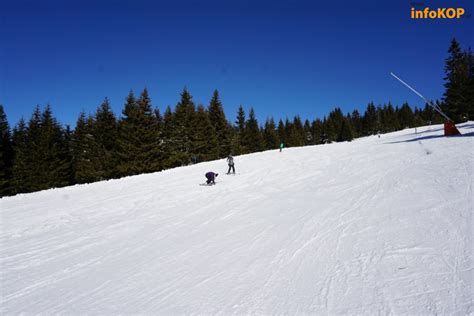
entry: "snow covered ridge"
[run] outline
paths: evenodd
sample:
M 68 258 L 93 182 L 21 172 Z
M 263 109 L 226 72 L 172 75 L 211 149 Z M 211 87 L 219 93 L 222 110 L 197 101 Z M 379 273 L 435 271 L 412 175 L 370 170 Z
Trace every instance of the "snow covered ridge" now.
M 235 157 L 236 176 L 223 174 L 228 169 L 224 159 L 150 174 L 38 192 L 0 199 L 0 314 L 39 313 L 46 314 L 232 314 L 377 314 L 473 314 L 473 202 L 474 122 L 457 125 L 463 136 L 445 138 L 442 125 L 401 131 L 389 134 L 358 139 L 352 142 L 271 151 Z M 204 173 L 210 170 L 218 172 L 217 184 L 211 187 L 199 186 L 204 180 Z

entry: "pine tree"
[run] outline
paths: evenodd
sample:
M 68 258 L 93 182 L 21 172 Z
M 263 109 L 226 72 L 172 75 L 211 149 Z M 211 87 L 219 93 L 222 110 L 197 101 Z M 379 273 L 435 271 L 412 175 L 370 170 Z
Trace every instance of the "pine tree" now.
M 96 141 L 93 132 L 96 129 L 93 117 L 86 117 L 85 113 L 81 112 L 76 124 L 76 127 L 72 135 L 71 146 L 73 158 L 73 164 L 74 182 L 79 183 L 88 183 L 96 181 L 101 178 L 101 167 L 99 159 L 97 142 Z
M 283 123 L 282 119 L 280 119 L 278 125 L 277 129 L 277 133 L 280 145 L 282 143 L 286 145 L 286 138 L 287 140 L 285 124 Z
M 243 105 L 240 105 L 238 110 L 236 123 L 238 132 L 239 134 L 243 134 L 244 132 L 246 119 L 245 112 L 242 106 Z
M 13 164 L 13 151 L 11 135 L 10 128 L 8 122 L 7 117 L 4 111 L 3 105 L 0 104 L 0 197 L 12 194 L 13 192 L 12 170 Z
M 71 174 L 71 159 L 66 139 L 65 131 L 53 115 L 50 105 L 47 105 L 42 114 L 41 121 L 41 126 L 40 141 L 39 152 L 36 152 L 36 156 L 41 158 L 37 162 L 37 166 L 41 169 L 39 178 L 35 179 L 36 188 L 33 190 L 38 190 L 65 186 L 70 184 Z
M 303 127 L 305 140 L 305 145 L 313 145 L 314 143 L 313 135 L 312 134 L 311 125 L 308 119 L 306 119 Z
M 13 193 L 21 193 L 28 192 L 28 181 L 31 173 L 30 152 L 28 145 L 28 136 L 27 125 L 22 117 L 15 127 L 13 131 L 12 142 L 14 154 L 13 167 Z M 39 108 L 36 109 L 39 111 Z
M 157 149 L 157 156 L 156 158 L 158 162 L 160 170 L 164 169 L 165 154 L 165 150 L 164 141 L 165 137 L 164 128 L 164 119 L 160 112 L 158 108 L 157 107 L 154 111 L 154 118 L 156 126 L 155 125 L 157 136 L 157 142 L 159 146 Z
M 129 94 L 123 112 L 124 117 L 119 124 L 118 154 L 119 162 L 117 168 L 118 175 L 131 175 L 160 170 L 159 153 L 160 140 L 157 129 L 158 127 L 147 90 L 145 87 L 138 100 L 136 100 L 132 90 Z
M 17 193 L 30 192 L 48 188 L 44 184 L 43 174 L 45 166 L 45 150 L 42 146 L 42 133 L 41 118 L 42 114 L 39 106 L 36 106 L 27 126 L 23 126 L 19 125 L 14 136 L 15 151 L 14 172 L 15 185 Z
M 97 161 L 99 165 L 98 174 L 99 179 L 109 179 L 117 176 L 115 174 L 118 161 L 117 150 L 117 141 L 119 134 L 118 127 L 118 123 L 114 113 L 112 112 L 108 98 L 105 98 L 103 102 L 96 112 L 92 131 L 91 131 L 97 146 Z
M 193 150 L 192 155 L 194 159 L 192 159 L 196 162 L 206 161 L 216 159 L 218 158 L 218 145 L 217 138 L 215 133 L 214 128 L 210 121 L 208 114 L 202 104 L 197 107 L 196 115 L 194 117 L 192 138 Z
M 263 150 L 264 148 L 263 138 L 261 134 L 257 119 L 256 118 L 255 113 L 253 108 L 251 108 L 249 114 L 248 120 L 246 122 L 244 135 L 244 139 L 243 139 L 245 147 L 248 148 L 249 152 L 258 152 Z
M 287 117 L 285 120 L 284 126 L 285 144 L 286 147 L 291 147 L 293 146 L 292 141 L 293 141 L 291 135 L 292 135 L 293 125 Z
M 468 53 L 463 53 L 459 44 L 456 39 L 453 39 L 448 50 L 449 56 L 445 62 L 445 69 L 446 77 L 444 78 L 446 82 L 444 85 L 446 89 L 444 96 L 444 101 L 447 107 L 448 116 L 449 116 L 456 122 L 462 121 L 468 118 L 470 108 L 474 105 L 469 103 L 473 101 L 468 99 L 468 91 L 470 84 L 470 79 L 472 82 L 472 72 L 470 77 L 469 60 Z
M 269 149 L 274 149 L 278 148 L 279 144 L 279 141 L 278 136 L 276 130 L 275 122 L 274 122 L 273 118 L 270 118 L 266 120 L 264 129 L 262 134 L 264 139 L 265 146 L 264 148 L 268 150 Z
M 195 106 L 191 96 L 188 90 L 184 88 L 182 93 L 180 102 L 176 105 L 175 112 L 171 115 L 165 112 L 165 128 L 168 129 L 167 134 L 167 143 L 165 147 L 167 152 L 168 157 L 166 163 L 165 163 L 167 167 L 175 167 L 189 164 L 192 160 L 193 146 L 192 139 L 192 135 L 194 131 L 193 125 L 195 122 L 194 118 L 195 114 Z
M 362 119 L 362 135 L 364 136 L 373 135 L 377 133 L 378 132 L 378 128 L 377 123 L 378 125 L 378 119 L 377 110 L 375 106 L 371 101 L 368 105 L 366 110 Z
M 53 116 L 50 106 L 48 105 L 42 113 L 37 106 L 26 129 L 23 122 L 15 129 L 14 134 L 15 162 L 14 160 L 14 181 L 17 192 L 29 192 L 64 186 L 69 184 L 72 177 L 71 163 L 71 159 L 64 129 L 62 127 Z
M 398 111 L 398 118 L 400 125 L 402 129 L 406 128 L 410 128 L 415 126 L 415 117 L 412 110 L 408 104 L 409 103 L 404 103 Z
M 385 133 L 390 132 L 392 132 L 400 129 L 397 114 L 394 109 L 390 102 L 389 101 L 388 105 L 384 105 L 384 106 L 380 111 L 380 131 Z
M 323 124 L 321 120 L 319 119 L 317 119 L 313 121 L 311 128 L 311 130 L 313 141 L 315 145 L 324 143 L 323 142 L 322 140 L 323 132 Z
M 231 140 L 230 136 L 229 125 L 225 116 L 222 104 L 220 100 L 218 91 L 216 89 L 214 92 L 208 108 L 209 118 L 215 130 L 219 146 L 219 157 L 226 157 L 230 153 L 231 149 Z
M 68 173 L 69 174 L 68 183 L 71 184 L 75 183 L 74 179 L 73 162 L 73 154 L 71 144 L 72 146 L 72 140 L 73 132 L 71 129 L 69 124 L 68 123 L 65 127 L 64 132 L 64 138 L 67 155 Z
M 231 148 L 232 153 L 238 155 L 247 153 L 248 151 L 245 147 L 243 139 L 244 139 L 245 125 L 246 119 L 245 112 L 242 106 L 243 105 L 240 105 L 238 110 L 236 122 L 235 121 L 236 126 L 234 134 L 232 139 Z
M 382 108 L 379 104 L 376 108 L 376 127 L 374 135 L 375 134 L 380 134 L 382 130 Z
M 166 169 L 171 167 L 170 160 L 171 152 L 174 146 L 172 137 L 173 127 L 173 119 L 174 115 L 172 111 L 170 106 L 168 105 L 165 110 L 163 117 L 163 125 L 161 135 L 162 159 L 161 158 L 163 168 Z
M 467 119 L 474 120 L 474 55 L 470 47 L 464 54 L 467 66 L 468 72 L 468 81 L 464 89 L 463 93 L 467 106 Z
M 30 172 L 29 173 L 29 178 L 27 183 L 29 191 L 35 191 L 39 190 L 38 186 L 41 184 L 42 178 L 42 170 L 44 162 L 43 150 L 41 142 L 42 140 L 42 120 L 41 116 L 42 114 L 38 105 L 28 123 L 27 134 L 27 143 L 29 155 L 28 159 Z
M 344 116 L 342 110 L 338 107 L 337 107 L 332 111 L 331 111 L 328 117 L 328 123 L 332 124 L 334 130 L 335 138 L 333 136 L 332 140 L 339 141 L 338 139 L 341 132 L 344 119 Z
M 116 173 L 121 176 L 125 176 L 130 175 L 137 174 L 142 171 L 137 165 L 135 158 L 140 150 L 138 142 L 139 127 L 138 124 L 138 107 L 135 96 L 132 89 L 127 96 L 125 105 L 122 113 L 123 117 L 119 123 L 119 136 L 117 142 L 117 153 L 118 163 L 116 169 Z
M 359 110 L 354 110 L 351 115 L 351 123 L 353 127 L 354 135 L 354 137 L 358 137 L 362 136 L 362 120 L 358 111 Z
M 422 110 L 416 107 L 415 106 L 414 115 L 414 127 L 422 126 L 426 124 L 424 122 Z
M 350 122 L 347 118 L 343 118 L 341 128 L 338 135 L 337 140 L 338 141 L 350 141 L 354 138 L 353 136 L 352 125 L 351 127 Z
M 140 159 L 143 163 L 144 167 L 144 172 L 154 172 L 162 169 L 160 159 L 161 154 L 160 141 L 159 124 L 156 118 L 147 89 L 145 87 L 137 101 L 139 112 L 139 120 L 142 131 L 140 139 L 141 146 L 141 154 Z
M 303 127 L 301 120 L 299 116 L 295 116 L 292 123 L 287 125 L 287 138 L 288 146 L 303 146 L 305 143 L 305 135 Z
M 444 120 L 442 116 L 429 105 L 425 103 L 425 108 L 421 111 L 421 116 L 424 122 L 422 125 L 426 125 L 439 124 L 443 123 Z M 437 102 L 435 104 L 439 107 L 444 109 L 445 105 L 439 101 L 435 101 Z
M 323 121 L 323 131 L 322 142 L 325 143 L 331 143 L 337 139 L 337 134 L 336 130 L 334 126 L 333 120 L 331 120 L 324 118 Z
M 155 119 L 157 126 L 160 137 L 161 138 L 163 131 L 163 124 L 164 126 L 163 118 L 158 108 L 156 108 L 154 112 L 155 116 Z

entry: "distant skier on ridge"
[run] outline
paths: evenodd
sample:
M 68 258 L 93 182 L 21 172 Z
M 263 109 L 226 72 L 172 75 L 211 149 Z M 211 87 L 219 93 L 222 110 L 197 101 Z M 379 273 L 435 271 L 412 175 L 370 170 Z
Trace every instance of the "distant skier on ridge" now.
M 235 174 L 234 159 L 232 155 L 230 153 L 229 156 L 228 155 L 227 160 L 229 168 L 227 174 L 230 174 L 231 168 L 233 172 L 233 174 Z

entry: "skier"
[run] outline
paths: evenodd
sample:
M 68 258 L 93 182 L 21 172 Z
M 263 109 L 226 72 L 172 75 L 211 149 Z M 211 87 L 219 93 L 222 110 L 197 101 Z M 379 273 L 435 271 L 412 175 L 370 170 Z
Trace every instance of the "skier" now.
M 235 174 L 235 170 L 233 157 L 230 153 L 229 156 L 228 155 L 227 160 L 229 168 L 227 174 L 230 174 L 231 168 L 233 172 L 233 174 Z
M 214 184 L 215 184 L 215 179 L 218 175 L 219 174 L 210 171 L 205 174 L 205 176 L 207 179 L 206 183 L 207 185 Z
M 282 152 L 283 147 L 284 149 L 284 144 L 283 141 L 280 145 L 280 152 Z

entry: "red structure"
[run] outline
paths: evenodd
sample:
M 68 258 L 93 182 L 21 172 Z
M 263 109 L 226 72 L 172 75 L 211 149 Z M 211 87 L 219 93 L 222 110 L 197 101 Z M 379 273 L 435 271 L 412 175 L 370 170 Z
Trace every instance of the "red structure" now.
M 450 136 L 461 135 L 461 134 L 452 121 L 445 121 L 444 126 L 444 135 L 446 136 Z

